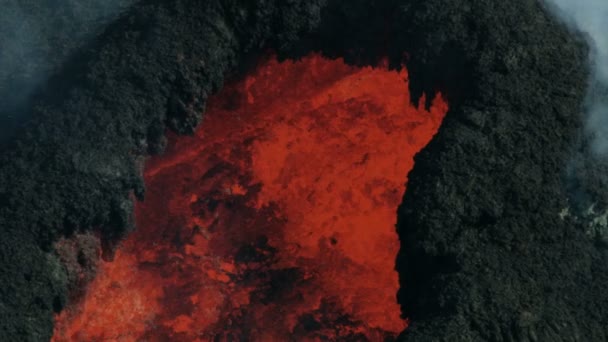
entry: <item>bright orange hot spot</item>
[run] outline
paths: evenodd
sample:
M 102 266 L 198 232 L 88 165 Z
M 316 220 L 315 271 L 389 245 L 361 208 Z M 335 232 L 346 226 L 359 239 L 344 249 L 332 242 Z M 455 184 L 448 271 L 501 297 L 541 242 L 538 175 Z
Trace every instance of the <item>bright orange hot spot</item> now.
M 430 112 L 410 107 L 405 72 L 353 67 L 314 55 L 297 62 L 267 60 L 241 82 L 227 86 L 211 100 L 206 117 L 195 137 L 173 137 L 166 155 L 149 160 L 145 173 L 148 189 L 145 201 L 136 208 L 138 230 L 127 238 L 117 252 L 113 262 L 103 262 L 84 299 L 58 316 L 54 341 L 336 341 L 389 341 L 405 328 L 396 299 L 399 281 L 393 265 L 399 246 L 395 229 L 396 211 L 405 189 L 406 176 L 413 165 L 413 155 L 428 143 L 437 130 L 448 106 L 438 99 Z

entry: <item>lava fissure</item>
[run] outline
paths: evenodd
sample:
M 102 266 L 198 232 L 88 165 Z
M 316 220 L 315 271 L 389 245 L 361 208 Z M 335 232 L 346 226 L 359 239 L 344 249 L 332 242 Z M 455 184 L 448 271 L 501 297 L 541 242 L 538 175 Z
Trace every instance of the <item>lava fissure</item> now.
M 136 206 L 137 229 L 118 248 L 113 262 L 100 262 L 98 275 L 90 284 L 86 295 L 57 318 L 54 340 L 183 341 L 293 341 L 351 340 L 390 341 L 405 328 L 396 299 L 399 281 L 393 265 L 400 244 L 394 227 L 396 210 L 402 198 L 407 174 L 413 166 L 413 156 L 434 137 L 448 106 L 439 98 L 428 112 L 410 106 L 406 71 L 390 71 L 384 68 L 359 68 L 312 54 L 298 62 L 266 60 L 243 80 L 227 86 L 210 100 L 206 117 L 194 137 L 172 137 L 166 154 L 149 160 L 145 173 L 147 191 L 145 200 Z

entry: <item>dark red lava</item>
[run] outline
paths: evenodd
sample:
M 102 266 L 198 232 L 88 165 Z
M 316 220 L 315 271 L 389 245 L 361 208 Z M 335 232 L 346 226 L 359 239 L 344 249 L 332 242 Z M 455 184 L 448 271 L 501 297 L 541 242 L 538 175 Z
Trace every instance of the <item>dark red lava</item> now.
M 137 230 L 120 245 L 112 262 L 101 262 L 97 277 L 91 282 L 85 296 L 56 317 L 55 341 L 390 341 L 405 328 L 396 299 L 399 279 L 393 267 L 399 244 L 395 229 L 396 211 L 405 190 L 406 177 L 413 164 L 413 156 L 431 140 L 447 111 L 446 103 L 438 98 L 430 111 L 414 108 L 409 102 L 406 71 L 390 71 L 385 68 L 360 68 L 346 65 L 342 60 L 329 60 L 314 54 L 298 62 L 267 59 L 242 81 L 228 85 L 210 100 L 206 116 L 194 137 L 171 137 L 167 154 L 149 159 L 145 172 L 147 191 L 145 201 L 136 205 Z

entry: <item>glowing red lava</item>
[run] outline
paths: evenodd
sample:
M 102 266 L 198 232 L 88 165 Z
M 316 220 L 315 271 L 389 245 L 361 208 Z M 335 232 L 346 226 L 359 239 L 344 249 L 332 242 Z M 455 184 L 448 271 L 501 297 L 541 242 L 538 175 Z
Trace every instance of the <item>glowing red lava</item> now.
M 211 99 L 206 117 L 196 135 L 189 137 L 172 137 L 167 153 L 148 162 L 145 172 L 147 192 L 145 201 L 136 205 L 137 230 L 120 245 L 112 262 L 102 262 L 84 298 L 57 317 L 54 341 L 390 341 L 406 327 L 397 304 L 398 277 L 393 266 L 399 246 L 395 229 L 396 211 L 405 189 L 406 176 L 413 165 L 413 157 L 435 134 L 447 109 L 446 103 L 438 99 L 430 111 L 414 109 L 409 103 L 406 72 L 389 71 L 385 68 L 359 68 L 313 55 L 296 62 L 268 59 L 241 82 L 229 85 Z

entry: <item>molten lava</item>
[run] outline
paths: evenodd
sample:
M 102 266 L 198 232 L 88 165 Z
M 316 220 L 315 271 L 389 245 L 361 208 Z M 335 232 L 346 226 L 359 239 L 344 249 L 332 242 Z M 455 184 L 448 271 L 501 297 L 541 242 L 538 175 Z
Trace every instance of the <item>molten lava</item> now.
M 83 299 L 63 312 L 57 319 L 54 341 L 390 341 L 406 327 L 397 304 L 398 277 L 393 268 L 399 245 L 394 226 L 398 207 L 405 189 L 406 176 L 413 165 L 413 156 L 435 135 L 448 106 L 438 99 L 429 112 L 410 106 L 406 72 L 389 71 L 385 68 L 359 68 L 313 55 L 302 60 L 281 62 L 269 58 L 242 81 L 229 85 L 210 100 L 206 117 L 196 134 L 190 137 L 172 137 L 166 154 L 148 161 L 145 173 L 147 188 L 145 201 L 136 205 L 137 230 L 120 245 L 112 262 L 102 262 Z

